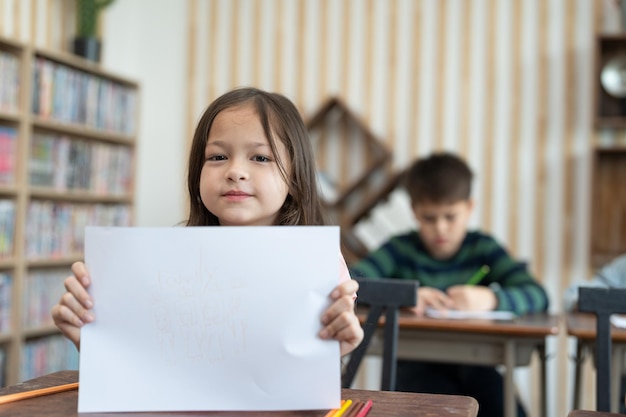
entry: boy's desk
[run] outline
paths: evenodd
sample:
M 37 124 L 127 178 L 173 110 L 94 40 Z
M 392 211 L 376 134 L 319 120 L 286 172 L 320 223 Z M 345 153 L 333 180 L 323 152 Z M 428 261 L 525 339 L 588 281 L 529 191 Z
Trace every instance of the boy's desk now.
M 192 412 L 108 413 L 77 413 L 78 390 L 73 390 L 0 405 L 0 417 L 144 417 L 186 417 L 190 416 L 223 417 L 322 417 L 330 410 L 264 412 Z M 463 396 L 423 394 L 342 389 L 342 399 L 363 400 L 372 399 L 373 405 L 367 417 L 398 417 L 421 416 L 444 417 L 477 417 L 478 405 L 474 398 Z M 1 389 L 0 395 L 4 395 L 75 382 L 78 380 L 78 371 L 62 371 Z
M 575 358 L 575 374 L 573 400 L 573 409 L 580 408 L 581 396 L 581 388 L 582 366 L 587 354 L 591 354 L 594 350 L 596 331 L 596 319 L 594 314 L 576 312 L 566 314 L 566 320 L 567 334 L 576 338 L 577 344 Z M 624 357 L 626 353 L 626 329 L 611 326 L 612 347 L 611 356 L 611 411 L 616 412 L 619 410 L 621 375 L 624 369 L 625 363 Z
M 545 346 L 546 337 L 559 334 L 559 317 L 555 315 L 539 314 L 523 316 L 513 320 L 500 321 L 471 319 L 448 319 L 417 317 L 410 313 L 400 312 L 399 322 L 398 358 L 426 361 L 458 363 L 482 365 L 505 365 L 504 391 L 505 417 L 516 417 L 515 388 L 512 370 L 517 366 L 528 366 L 534 350 L 539 353 L 541 371 L 540 390 L 542 415 L 547 415 L 546 394 L 545 389 L 546 385 Z M 369 352 L 378 353 L 382 352 L 382 327 L 372 339 Z M 358 314 L 362 324 L 365 320 L 367 308 L 358 307 Z

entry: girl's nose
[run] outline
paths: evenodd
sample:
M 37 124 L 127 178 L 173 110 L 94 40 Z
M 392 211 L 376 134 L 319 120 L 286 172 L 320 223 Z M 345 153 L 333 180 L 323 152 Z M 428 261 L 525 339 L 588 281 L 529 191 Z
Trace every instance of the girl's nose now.
M 245 180 L 249 178 L 249 174 L 246 168 L 244 163 L 236 161 L 232 161 L 232 162 L 229 166 L 227 173 L 227 179 L 231 181 L 236 181 Z

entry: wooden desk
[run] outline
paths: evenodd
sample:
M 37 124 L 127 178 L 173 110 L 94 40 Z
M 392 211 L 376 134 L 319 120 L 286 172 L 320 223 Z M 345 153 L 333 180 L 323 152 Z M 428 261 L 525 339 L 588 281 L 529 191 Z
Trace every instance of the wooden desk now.
M 594 351 L 596 331 L 596 320 L 594 314 L 575 312 L 566 315 L 566 326 L 568 335 L 576 338 L 575 369 L 575 374 L 573 400 L 573 409 L 581 408 L 581 383 L 582 365 L 588 353 L 592 355 Z M 612 346 L 611 357 L 611 411 L 615 412 L 619 411 L 621 376 L 625 363 L 624 358 L 626 351 L 626 329 L 622 329 L 611 326 Z
M 603 412 L 586 410 L 572 410 L 568 415 L 568 417 L 624 417 L 624 414 L 619 414 L 607 412 Z
M 505 417 L 516 417 L 515 389 L 512 370 L 517 366 L 528 366 L 534 350 L 539 354 L 541 370 L 540 402 L 542 415 L 547 415 L 546 392 L 545 337 L 558 334 L 560 317 L 546 314 L 527 315 L 510 321 L 470 320 L 419 318 L 410 313 L 402 312 L 399 319 L 398 358 L 427 361 L 488 365 L 504 365 L 506 369 L 504 377 L 504 395 Z M 373 336 L 368 353 L 380 353 L 382 349 L 382 329 Z M 367 310 L 359 308 L 358 313 L 362 323 L 365 319 Z
M 137 417 L 187 417 L 191 416 L 252 417 L 324 417 L 328 410 L 270 412 L 170 412 L 148 413 L 77 413 L 78 390 L 74 390 L 0 405 L 0 417 Z M 401 417 L 418 416 L 441 417 L 477 417 L 478 405 L 474 398 L 463 396 L 421 394 L 342 389 L 342 398 L 357 400 L 373 399 L 373 405 L 367 417 Z M 2 395 L 74 382 L 78 380 L 78 371 L 62 371 L 9 387 L 0 390 L 0 395 Z

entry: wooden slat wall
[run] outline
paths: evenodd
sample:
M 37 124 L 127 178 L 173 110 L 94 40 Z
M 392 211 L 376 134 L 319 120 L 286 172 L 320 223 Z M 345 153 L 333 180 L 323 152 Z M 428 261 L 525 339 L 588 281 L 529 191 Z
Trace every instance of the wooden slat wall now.
M 297 104 L 306 119 L 330 96 L 339 95 L 394 154 L 393 168 L 404 168 L 413 158 L 437 150 L 452 150 L 466 157 L 476 173 L 474 195 L 478 206 L 471 225 L 491 232 L 517 256 L 525 260 L 550 292 L 553 312 L 560 310 L 562 292 L 574 280 L 590 276 L 589 247 L 590 150 L 594 140 L 610 143 L 624 142 L 624 133 L 606 130 L 597 132 L 592 129 L 593 40 L 595 33 L 611 29 L 603 17 L 617 13 L 615 2 L 598 0 L 389 0 L 384 2 L 372 0 L 188 0 L 195 13 L 189 18 L 206 27 L 206 34 L 190 42 L 190 54 L 201 54 L 208 60 L 191 78 L 203 78 L 208 89 L 192 89 L 189 102 L 198 104 L 188 119 L 193 123 L 206 105 L 218 95 L 236 86 L 251 85 L 285 94 Z M 346 170 L 355 169 L 347 143 L 317 156 L 333 166 L 342 177 L 350 177 Z M 551 394 L 551 415 L 566 415 L 570 394 L 565 389 Z M 550 362 L 551 378 L 555 381 L 567 372 L 567 358 Z M 567 341 L 560 338 L 548 350 L 568 350 Z
M 0 0 L 0 36 L 36 45 L 36 46 L 54 50 L 65 51 L 69 49 L 69 41 L 75 29 L 73 0 Z

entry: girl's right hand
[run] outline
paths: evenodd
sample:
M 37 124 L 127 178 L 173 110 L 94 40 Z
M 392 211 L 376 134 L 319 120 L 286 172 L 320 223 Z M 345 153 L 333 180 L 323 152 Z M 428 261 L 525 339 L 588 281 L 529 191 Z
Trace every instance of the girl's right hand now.
M 67 292 L 61 297 L 59 303 L 52 308 L 51 314 L 55 324 L 65 336 L 69 339 L 80 349 L 80 328 L 84 325 L 93 321 L 94 317 L 91 310 L 93 307 L 93 301 L 87 291 L 90 284 L 90 278 L 87 270 L 83 262 L 75 262 L 71 268 L 73 275 L 69 276 L 64 282 L 65 288 Z

